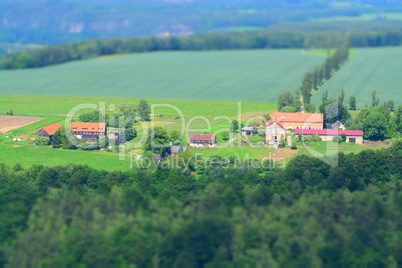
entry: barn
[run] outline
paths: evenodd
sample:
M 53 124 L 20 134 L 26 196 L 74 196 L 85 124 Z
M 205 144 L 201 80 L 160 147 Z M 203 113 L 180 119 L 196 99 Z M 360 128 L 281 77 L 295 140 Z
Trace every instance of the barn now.
M 343 134 L 347 135 L 346 136 L 346 142 L 348 142 L 358 144 L 363 144 L 363 131 L 359 130 L 334 130 L 326 129 L 322 130 L 312 129 L 296 129 L 295 131 L 295 135 L 301 135 L 305 136 L 312 135 L 317 135 L 324 141 L 329 141 L 333 139 L 333 137 L 337 136 L 341 136 Z
M 41 137 L 49 137 L 47 138 L 52 139 L 52 137 L 61 126 L 57 123 L 50 125 L 43 128 L 37 132 L 35 136 L 36 138 Z
M 216 135 L 214 134 L 202 134 L 190 133 L 190 140 L 188 144 L 189 146 L 196 147 L 215 147 L 217 144 Z

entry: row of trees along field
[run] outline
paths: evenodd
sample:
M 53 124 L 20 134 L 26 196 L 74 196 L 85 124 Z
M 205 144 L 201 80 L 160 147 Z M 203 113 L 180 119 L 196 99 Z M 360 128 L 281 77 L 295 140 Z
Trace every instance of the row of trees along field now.
M 319 87 L 333 75 L 348 58 L 349 54 L 349 44 L 345 42 L 341 47 L 337 49 L 333 55 L 328 56 L 324 64 L 316 67 L 313 71 L 306 73 L 303 79 L 302 85 L 300 89 L 303 97 L 303 102 L 308 105 L 310 102 L 312 90 L 318 90 Z
M 350 34 L 338 33 L 281 33 L 258 31 L 260 32 L 228 33 L 215 33 L 195 35 L 180 37 L 168 37 L 122 38 L 103 40 L 98 39 L 68 44 L 53 46 L 6 55 L 0 58 L 0 69 L 13 69 L 41 67 L 76 60 L 92 58 L 103 55 L 156 51 L 175 50 L 206 50 L 239 49 L 278 48 L 331 48 L 338 47 L 349 39 L 350 45 L 355 47 L 374 46 L 402 45 L 402 32 L 388 33 L 366 33 L 368 32 Z
M 296 267 L 329 266 L 396 267 L 402 265 L 402 160 L 402 142 L 395 141 L 390 148 L 378 150 L 366 150 L 356 154 L 338 154 L 338 165 L 332 166 L 316 158 L 305 155 L 298 156 L 288 162 L 285 168 L 259 167 L 231 168 L 232 163 L 226 168 L 213 168 L 209 166 L 197 176 L 178 168 L 150 170 L 136 169 L 124 172 L 110 172 L 95 170 L 87 166 L 45 167 L 37 165 L 24 169 L 18 163 L 13 168 L 0 164 L 0 267 L 102 267 L 107 266 L 132 267 Z

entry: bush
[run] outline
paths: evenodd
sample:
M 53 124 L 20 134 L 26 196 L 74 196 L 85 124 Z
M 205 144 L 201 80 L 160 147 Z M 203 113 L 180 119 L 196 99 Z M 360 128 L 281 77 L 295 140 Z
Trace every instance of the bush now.
M 49 145 L 50 141 L 50 138 L 46 137 L 39 137 L 35 139 L 35 144 L 40 145 Z
M 308 136 L 303 136 L 303 140 L 306 141 L 322 141 L 321 137 L 318 135 L 310 135 Z
M 344 132 L 341 136 L 342 142 L 346 142 L 347 138 L 345 133 Z
M 298 149 L 296 144 L 294 144 L 296 143 L 292 144 L 291 149 L 293 150 L 297 150 Z
M 342 141 L 342 137 L 340 136 L 334 136 L 332 140 L 333 142 L 337 143 L 341 143 Z
M 223 140 L 228 140 L 229 138 L 229 133 L 230 135 L 229 131 L 224 131 L 223 130 L 222 135 Z

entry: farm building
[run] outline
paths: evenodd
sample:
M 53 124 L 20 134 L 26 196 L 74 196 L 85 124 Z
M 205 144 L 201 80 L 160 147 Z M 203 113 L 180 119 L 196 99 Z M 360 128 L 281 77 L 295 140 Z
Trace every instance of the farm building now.
M 319 113 L 286 113 L 276 112 L 271 115 L 271 119 L 282 124 L 285 130 L 292 129 L 323 129 L 324 123 L 324 118 L 323 114 Z
M 71 122 L 71 129 L 76 137 L 87 142 L 94 142 L 98 140 L 99 136 L 103 136 L 106 135 L 106 123 L 87 123 L 75 122 Z
M 345 130 L 346 128 L 339 120 L 337 121 L 331 125 L 330 126 L 328 129 L 337 130 L 342 129 L 340 130 Z
M 191 133 L 190 136 L 190 140 L 188 143 L 189 146 L 202 148 L 203 147 L 215 147 L 217 144 L 216 135 L 214 134 L 199 134 Z
M 258 133 L 258 128 L 262 125 L 258 123 L 253 123 L 252 125 L 248 126 L 242 128 L 242 136 L 253 135 L 257 135 Z
M 296 129 L 295 131 L 295 135 L 317 135 L 324 141 L 328 141 L 332 140 L 334 136 L 340 136 L 343 134 L 347 135 L 346 136 L 346 142 L 354 143 L 359 144 L 363 144 L 363 131 L 359 130 L 323 130 L 307 129 L 301 130 L 303 129 Z
M 47 137 L 51 139 L 52 137 L 61 126 L 57 123 L 50 125 L 43 128 L 37 132 L 35 136 L 36 138 L 41 137 Z
M 274 145 L 278 144 L 281 139 L 284 138 L 285 138 L 285 132 L 283 124 L 272 119 L 266 123 L 266 128 L 265 137 L 266 143 L 271 144 L 269 145 Z
M 180 146 L 171 146 L 170 154 L 177 154 L 181 152 L 184 152 L 189 151 L 187 147 L 182 147 L 182 148 L 181 150 Z

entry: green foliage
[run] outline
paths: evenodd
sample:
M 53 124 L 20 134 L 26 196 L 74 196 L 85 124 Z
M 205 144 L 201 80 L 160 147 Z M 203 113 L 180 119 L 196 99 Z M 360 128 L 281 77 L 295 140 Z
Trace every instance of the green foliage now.
M 303 140 L 308 142 L 311 141 L 322 141 L 321 137 L 319 135 L 315 134 L 313 135 L 306 135 L 302 137 Z M 298 136 L 300 137 L 300 135 Z M 300 138 L 298 139 L 300 140 Z
M 346 142 L 347 138 L 346 134 L 344 133 L 342 133 L 341 136 L 341 140 L 342 142 Z
M 282 111 L 284 107 L 291 106 L 293 105 L 293 101 L 294 99 L 292 93 L 289 91 L 285 91 L 279 95 L 278 102 L 278 110 L 281 111 Z
M 351 110 L 356 110 L 356 98 L 353 96 L 350 97 L 349 108 Z
M 348 59 L 349 53 L 349 46 L 347 42 L 337 49 L 333 55 L 328 56 L 325 62 L 322 66 L 316 68 L 311 72 L 307 72 L 304 77 L 302 84 L 300 88 L 303 96 L 303 101 L 306 105 L 310 103 L 312 89 L 318 90 L 319 86 L 323 84 L 325 80 L 329 80 L 331 77 L 333 72 L 337 71 L 344 62 Z M 343 89 L 341 95 L 339 98 L 341 104 L 342 104 L 345 96 Z M 323 93 L 322 99 L 324 103 L 328 97 L 328 93 Z
M 375 89 L 372 93 L 372 107 L 378 107 L 379 105 L 379 98 L 376 97 L 376 91 Z
M 355 55 L 349 59 L 347 63 L 342 66 L 342 72 L 338 72 L 329 80 L 324 83 L 319 90 L 329 90 L 329 96 L 338 96 L 340 91 L 340 85 L 345 88 L 345 97 L 347 100 L 353 95 L 356 99 L 356 109 L 361 108 L 367 105 L 372 106 L 373 102 L 372 95 L 373 85 L 377 86 L 374 103 L 377 107 L 377 98 L 384 100 L 389 99 L 391 95 L 396 106 L 402 104 L 402 96 L 400 92 L 401 77 L 394 70 L 400 69 L 400 62 L 393 60 L 402 56 L 402 47 L 384 47 L 373 49 L 356 49 Z M 311 101 L 316 104 L 321 103 L 321 94 L 314 94 Z
M 120 106 L 120 110 L 123 114 L 125 118 L 127 118 L 135 116 L 137 109 L 133 103 L 121 103 Z
M 388 121 L 384 114 L 379 111 L 379 109 L 374 108 L 376 109 L 371 109 L 367 111 L 365 111 L 365 114 L 361 122 L 361 126 L 363 131 L 364 131 L 364 137 L 365 139 L 374 140 L 382 140 L 385 138 L 387 131 L 387 123 Z
M 230 132 L 228 131 L 224 131 L 223 130 L 222 135 L 223 140 L 228 140 L 230 136 Z
M 328 100 L 327 100 L 319 106 L 319 111 L 324 114 L 324 125 L 328 124 L 332 124 L 337 121 L 339 120 L 341 123 L 345 124 L 345 123 L 351 116 L 348 111 L 347 106 L 341 103 L 340 103 L 335 99 L 330 99 Z
M 117 138 L 119 144 L 123 144 L 134 139 L 136 136 L 137 138 L 137 133 L 136 129 L 129 124 L 122 128 L 121 128 Z
M 150 115 L 151 111 L 150 106 L 149 106 L 147 101 L 143 99 L 139 101 L 139 105 L 137 106 L 137 110 L 139 115 L 143 120 L 148 121 L 150 120 Z
M 67 135 L 66 131 L 65 133 L 65 128 L 59 128 L 55 133 L 52 138 L 52 144 L 53 148 L 73 149 L 73 150 L 77 148 L 77 146 L 76 146 L 79 142 L 72 134 L 68 136 Z
M 266 122 L 268 122 L 271 118 L 270 114 L 269 113 L 265 113 L 263 116 L 263 120 Z
M 341 143 L 343 140 L 341 136 L 334 136 L 332 140 L 334 143 Z
M 26 68 L 30 68 L 35 66 L 35 60 L 33 56 L 27 52 L 21 52 L 16 58 L 15 62 L 14 63 L 13 68 L 20 69 Z
M 401 170 L 400 166 L 402 143 L 396 142 L 392 147 L 382 150 L 367 150 L 357 154 L 338 154 L 338 166 L 333 167 L 314 157 L 301 155 L 291 159 L 283 169 L 271 168 L 223 168 L 199 167 L 197 177 L 179 168 L 168 169 L 119 171 L 105 172 L 78 165 L 49 168 L 35 166 L 25 169 L 17 165 L 12 168 L 0 164 L 0 247 L 2 264 L 7 263 L 10 267 L 39 266 L 75 267 L 82 266 L 94 267 L 105 266 L 171 267 L 176 266 L 186 267 L 227 266 L 247 265 L 259 267 L 282 266 L 297 266 L 310 267 L 316 264 L 327 266 L 391 266 L 400 261 L 400 246 L 402 227 L 394 223 L 402 220 Z M 184 151 L 178 156 L 188 158 Z
M 234 121 L 233 119 L 230 125 L 230 132 L 233 133 L 237 133 L 239 130 L 239 123 L 238 121 L 234 119 Z
M 265 137 L 265 134 L 267 130 L 265 126 L 266 125 L 263 125 L 259 127 L 258 130 L 258 135 L 263 136 L 261 137 Z
M 14 115 L 13 110 L 10 110 L 9 115 L 12 116 Z
M 280 148 L 284 148 L 286 145 L 286 141 L 284 137 L 282 136 L 279 142 L 278 147 Z
M 144 151 L 150 151 L 154 153 L 155 154 L 159 154 L 163 156 L 163 157 L 167 156 L 170 152 L 170 148 L 169 144 L 171 139 L 167 131 L 163 128 L 159 127 L 155 127 L 155 128 L 149 131 L 149 133 L 148 138 L 143 147 Z
M 37 137 L 35 140 L 35 144 L 40 145 L 49 145 L 50 141 L 51 140 L 47 137 Z
M 317 109 L 316 108 L 314 104 L 312 103 L 308 103 L 310 104 L 306 104 L 304 107 L 305 112 L 310 113 L 315 113 Z

